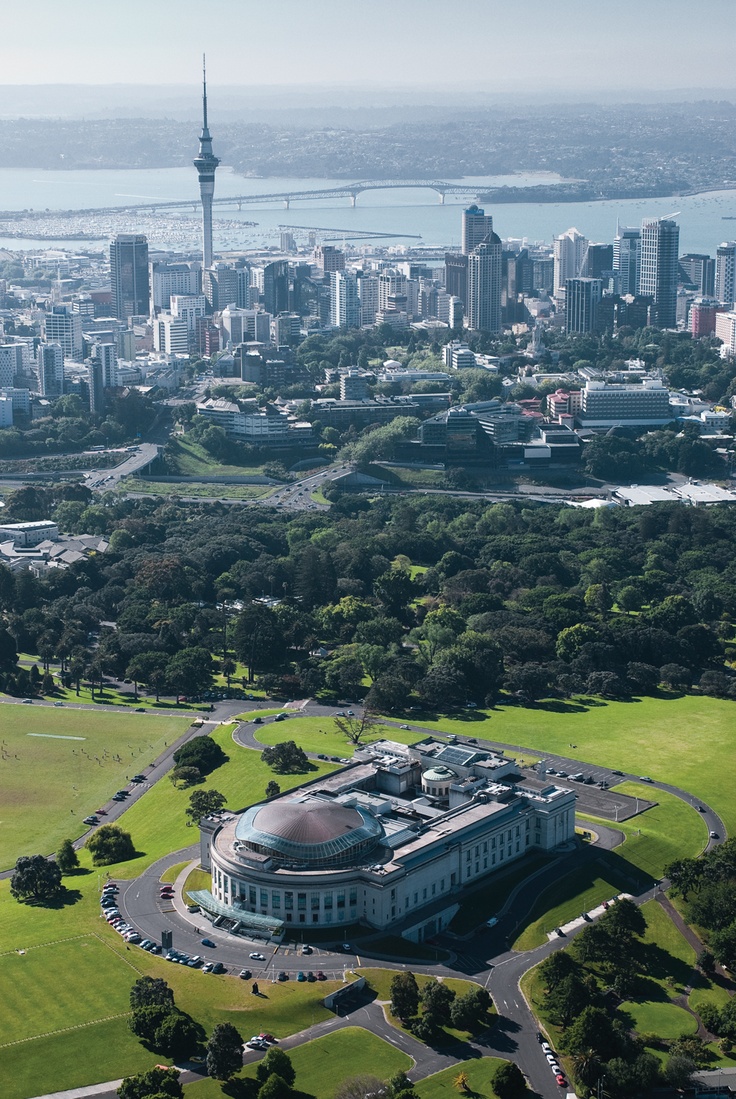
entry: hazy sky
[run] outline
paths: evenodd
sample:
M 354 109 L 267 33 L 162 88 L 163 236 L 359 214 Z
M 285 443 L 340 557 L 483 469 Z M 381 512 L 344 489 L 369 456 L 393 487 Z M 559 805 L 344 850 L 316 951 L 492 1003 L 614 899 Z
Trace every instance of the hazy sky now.
M 616 0 L 560 0 L 355 0 L 35 0 L 32 4 L 7 3 L 2 13 L 3 49 L 0 84 L 93 83 L 193 83 L 202 50 L 206 50 L 211 84 L 274 85 L 296 84 L 429 85 L 455 82 L 505 92 L 580 88 L 595 91 L 733 86 L 733 0 Z

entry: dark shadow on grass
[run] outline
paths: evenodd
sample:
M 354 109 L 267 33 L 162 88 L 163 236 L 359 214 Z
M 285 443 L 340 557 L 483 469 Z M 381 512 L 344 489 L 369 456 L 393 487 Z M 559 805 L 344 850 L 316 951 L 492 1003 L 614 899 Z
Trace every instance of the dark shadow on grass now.
M 69 878 L 74 877 L 82 877 L 91 874 L 93 871 L 89 868 L 79 866 L 65 872 L 63 876 Z
M 583 713 L 587 712 L 587 706 L 568 700 L 545 699 L 537 701 L 533 706 L 528 706 L 523 708 L 541 710 L 548 712 L 566 714 Z
M 82 899 L 82 893 L 78 890 L 72 889 L 62 886 L 60 892 L 53 897 L 42 899 L 29 899 L 26 903 L 31 907 L 57 911 L 75 904 Z
M 238 1077 L 230 1080 L 221 1084 L 222 1093 L 232 1099 L 255 1099 L 256 1096 L 261 1086 L 257 1080 Z
M 692 966 L 679 959 L 654 943 L 641 943 L 638 948 L 637 953 L 641 959 L 641 971 L 654 978 L 660 980 L 670 979 L 682 986 L 686 986 L 689 982 L 692 972 Z
M 627 999 L 632 1002 L 639 1003 L 649 1002 L 656 1003 L 665 1003 L 669 1002 L 670 998 L 664 988 L 655 981 L 648 977 L 637 975 L 632 982 L 632 987 Z

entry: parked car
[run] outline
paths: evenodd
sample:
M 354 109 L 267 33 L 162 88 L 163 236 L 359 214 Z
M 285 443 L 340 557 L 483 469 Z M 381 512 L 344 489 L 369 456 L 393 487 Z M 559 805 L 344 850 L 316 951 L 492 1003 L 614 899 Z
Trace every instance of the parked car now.
M 216 948 L 215 942 L 208 938 L 201 938 L 201 944 L 209 948 Z
M 223 963 L 218 961 L 213 965 L 212 972 L 215 974 L 219 974 L 227 972 L 226 968 Z
M 264 954 L 257 952 L 252 952 L 248 955 L 251 960 L 264 961 L 266 960 Z
M 241 970 L 239 975 L 241 979 L 248 980 L 252 978 L 252 973 L 250 969 L 245 968 Z
M 284 971 L 280 971 L 277 976 L 277 980 L 281 982 L 288 981 L 288 974 Z
M 95 825 L 99 823 L 99 819 L 95 816 L 91 815 L 83 818 L 83 823 L 90 825 Z
M 261 1032 L 258 1037 L 263 1041 L 270 1043 L 276 1043 L 278 1040 L 274 1035 L 269 1032 Z
M 297 980 L 298 982 L 302 982 L 306 981 L 306 977 L 303 971 L 298 971 L 297 976 Z
M 556 1075 L 556 1083 L 561 1087 L 567 1087 L 568 1083 L 566 1077 L 561 1072 Z
M 490 918 L 486 921 L 486 927 L 490 928 L 494 927 L 498 922 L 498 918 L 494 916 Z
M 322 981 L 326 980 L 326 976 L 323 971 L 319 970 L 318 972 L 317 970 L 316 976 L 318 981 Z
M 146 781 L 145 776 L 141 774 L 137 774 L 132 777 L 131 781 L 134 783 L 142 783 Z
M 310 945 L 306 944 L 302 946 L 302 954 L 309 955 L 313 953 L 313 949 Z

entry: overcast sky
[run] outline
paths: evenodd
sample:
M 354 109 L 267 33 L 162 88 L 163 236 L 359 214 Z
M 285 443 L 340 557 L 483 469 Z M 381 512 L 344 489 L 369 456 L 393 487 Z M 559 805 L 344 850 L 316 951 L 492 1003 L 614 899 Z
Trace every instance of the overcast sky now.
M 38 0 L 26 5 L 16 1 L 2 5 L 3 46 L 0 84 L 92 83 L 177 84 L 194 82 L 202 51 L 206 50 L 211 85 L 305 85 L 427 85 L 453 83 L 509 93 L 575 89 L 630 92 L 635 89 L 732 88 L 735 0 L 617 0 L 616 4 L 593 0 L 327 0 Z

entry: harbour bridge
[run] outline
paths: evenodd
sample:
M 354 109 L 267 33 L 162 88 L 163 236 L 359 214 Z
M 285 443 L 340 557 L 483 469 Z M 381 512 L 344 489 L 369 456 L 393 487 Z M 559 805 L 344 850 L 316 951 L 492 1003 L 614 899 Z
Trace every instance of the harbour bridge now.
M 493 186 L 454 184 L 439 180 L 415 179 L 382 179 L 378 180 L 363 180 L 331 188 L 308 190 L 296 190 L 234 196 L 215 197 L 212 204 L 223 207 L 236 207 L 239 211 L 244 206 L 280 201 L 289 210 L 290 202 L 346 198 L 354 208 L 357 203 L 358 195 L 366 191 L 388 189 L 429 189 L 438 194 L 440 204 L 444 204 L 446 195 L 473 197 Z M 5 211 L 0 212 L 2 218 L 10 220 L 22 217 L 44 218 L 49 217 L 92 215 L 112 215 L 127 211 L 157 211 L 183 209 L 197 210 L 201 205 L 198 197 L 180 200 L 166 200 L 137 204 L 127 204 L 111 207 L 82 209 L 63 211 L 59 210 Z

